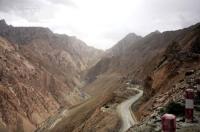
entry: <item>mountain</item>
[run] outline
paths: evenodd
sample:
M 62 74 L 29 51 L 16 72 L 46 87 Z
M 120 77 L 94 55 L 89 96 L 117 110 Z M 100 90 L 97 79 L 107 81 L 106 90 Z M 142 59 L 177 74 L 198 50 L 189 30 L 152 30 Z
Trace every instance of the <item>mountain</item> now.
M 79 132 L 98 131 L 96 132 L 118 131 L 122 124 L 121 119 L 116 111 L 116 110 L 121 102 L 128 99 L 136 94 L 132 89 L 135 85 L 140 85 L 145 95 L 132 106 L 132 110 L 135 116 L 141 123 L 130 129 L 129 131 L 135 131 L 138 126 L 144 130 L 149 130 L 160 128 L 160 117 L 162 116 L 154 113 L 158 113 L 160 108 L 165 109 L 166 105 L 173 101 L 177 101 L 181 100 L 184 101 L 183 97 L 185 89 L 189 87 L 196 89 L 196 82 L 199 82 L 200 64 L 199 46 L 200 30 L 200 23 L 187 28 L 174 31 L 161 32 L 157 31 L 151 33 L 144 37 L 141 37 L 135 34 L 130 34 L 120 41 L 113 47 L 105 52 L 99 61 L 85 72 L 83 76 L 87 84 L 81 89 L 91 95 L 90 99 L 80 105 L 69 111 L 70 115 L 63 117 L 59 115 L 51 119 L 52 123 L 47 121 L 43 126 L 38 129 L 38 132 L 44 132 L 49 131 L 53 132 L 68 131 Z M 147 129 L 149 123 L 152 123 L 151 117 L 159 120 L 152 120 L 158 122 L 151 125 L 152 126 L 157 125 L 157 127 L 151 129 Z M 60 113 L 66 113 L 64 111 Z
M 121 40 L 111 48 L 106 51 L 106 56 L 120 56 L 125 53 L 130 46 L 134 43 L 140 40 L 141 38 L 142 40 L 142 37 L 137 35 L 134 33 L 130 33 L 127 35 Z
M 159 108 L 163 108 L 172 101 L 176 102 L 182 100 L 184 104 L 184 93 L 186 88 L 193 88 L 196 92 L 200 76 L 200 47 L 200 25 L 199 23 L 187 28 L 174 31 L 168 31 L 161 33 L 158 31 L 153 32 L 143 38 L 139 37 L 131 39 L 132 36 L 127 36 L 130 41 L 126 41 L 127 37 L 123 39 L 113 47 L 107 51 L 98 63 L 88 70 L 85 79 L 89 83 L 83 89 L 95 97 L 101 93 L 102 95 L 101 99 L 108 96 L 112 99 L 107 101 L 101 108 L 97 108 L 98 114 L 94 113 L 82 124 L 81 128 L 87 131 L 92 130 L 98 131 L 98 129 L 93 129 L 92 125 L 89 122 L 99 121 L 95 126 L 99 126 L 102 121 L 107 125 L 107 130 L 115 131 L 117 126 L 110 128 L 110 123 L 116 124 L 118 123 L 109 121 L 109 119 L 113 119 L 112 115 L 117 113 L 109 109 L 109 111 L 112 111 L 110 115 L 109 112 L 103 112 L 100 110 L 106 106 L 114 107 L 119 102 L 115 99 L 120 96 L 115 93 L 124 93 L 126 90 L 127 84 L 138 84 L 143 86 L 144 95 L 140 101 L 133 105 L 133 110 L 136 116 L 136 118 L 142 122 L 146 120 L 148 125 L 148 120 L 150 117 L 154 118 L 156 112 L 159 112 Z M 100 114 L 107 114 L 104 119 Z M 103 127 L 99 127 L 99 129 L 106 128 L 106 125 Z M 141 127 L 145 126 L 141 122 Z M 132 131 L 138 130 L 133 128 Z M 190 74 L 189 79 L 187 74 Z M 101 118 L 101 121 L 98 119 Z
M 174 40 L 166 47 L 164 51 L 158 54 L 150 61 L 153 62 L 154 60 L 154 67 L 144 81 L 145 84 L 151 84 L 143 88 L 146 96 L 147 100 L 140 109 L 142 118 L 144 118 L 144 113 L 153 113 L 148 110 L 155 108 L 163 106 L 171 101 L 184 100 L 184 93 L 187 88 L 193 88 L 196 92 L 198 83 L 198 79 L 200 76 L 199 72 L 200 68 L 200 23 L 190 27 L 186 29 L 186 34 L 179 40 Z M 157 99 L 162 96 L 162 103 Z M 189 83 L 188 78 L 194 80 Z M 191 72 L 192 71 L 191 76 L 186 74 Z
M 187 28 L 181 30 L 173 31 L 168 31 L 161 33 L 158 31 L 153 32 L 146 36 L 142 38 L 142 37 L 135 35 L 128 35 L 123 39 L 116 44 L 115 46 L 110 49 L 106 51 L 106 55 L 104 55 L 98 63 L 89 70 L 87 75 L 86 76 L 86 80 L 96 80 L 94 79 L 98 77 L 98 75 L 108 72 L 115 72 L 119 73 L 123 76 L 131 76 L 137 79 L 137 80 L 141 80 L 145 79 L 146 75 L 150 74 L 151 72 L 154 68 L 155 64 L 153 64 L 157 61 L 152 61 L 152 59 L 164 52 L 168 45 L 170 45 L 173 41 L 178 42 L 180 41 L 196 28 L 198 27 L 198 23 L 197 25 Z
M 170 113 L 176 115 L 177 118 L 181 119 L 185 119 L 185 91 L 189 88 L 194 90 L 194 110 L 193 121 L 197 122 L 200 120 L 199 115 L 200 111 L 199 110 L 200 100 L 199 96 L 200 90 L 199 88 L 200 84 L 200 23 L 183 30 L 187 30 L 186 34 L 178 41 L 177 40 L 172 42 L 166 47 L 164 51 L 160 53 L 151 60 L 152 63 L 154 61 L 154 68 L 144 81 L 144 94 L 143 101 L 140 102 L 137 110 L 135 110 L 138 118 L 141 122 L 140 125 L 130 128 L 128 132 L 133 132 L 138 130 L 143 131 L 158 131 L 162 129 L 160 127 L 161 123 L 159 120 L 164 113 Z M 198 122 L 196 127 L 194 123 L 190 123 L 190 127 L 185 125 L 185 120 L 177 121 L 176 124 L 178 131 L 200 131 L 199 124 Z M 148 64 L 152 64 L 150 63 L 146 63 L 145 66 Z
M 121 60 L 125 60 L 124 53 L 125 55 L 127 51 L 134 43 L 139 41 L 142 37 L 135 34 L 136 33 L 131 33 L 126 36 L 110 49 L 109 49 L 105 52 L 103 56 L 96 65 L 91 68 L 90 68 L 85 77 L 87 78 L 85 78 L 87 82 L 91 82 L 95 80 L 97 76 L 106 72 L 109 72 L 109 70 L 114 71 L 114 69 L 117 70 L 119 70 L 118 66 L 120 65 L 119 59 L 120 58 Z M 120 63 L 123 64 L 124 62 Z
M 143 37 L 131 33 L 126 36 L 110 49 L 104 52 L 87 46 L 84 42 L 74 37 L 52 33 L 48 28 L 34 27 L 15 27 L 7 25 L 5 21 L 0 21 L 0 61 L 1 65 L 0 70 L 0 131 L 2 126 L 7 126 L 9 130 L 32 131 L 38 127 L 36 131 L 41 132 L 50 131 L 54 132 L 67 131 L 81 132 L 96 131 L 115 131 L 119 129 L 121 124 L 116 108 L 121 102 L 138 93 L 130 88 L 136 84 L 141 86 L 144 92 L 144 96 L 132 106 L 135 117 L 140 121 L 142 126 L 149 118 L 157 116 L 160 108 L 165 108 L 171 101 L 183 103 L 184 98 L 183 94 L 186 88 L 192 88 L 197 91 L 200 75 L 200 23 L 180 30 L 163 32 L 155 31 Z M 131 128 L 130 132 L 137 129 Z
M 89 97 L 80 89 L 84 84 L 81 77 L 85 70 L 86 70 L 95 64 L 100 58 L 103 52 L 94 48 L 88 46 L 82 41 L 74 37 L 64 35 L 56 34 L 47 28 L 39 27 L 15 27 L 6 24 L 5 20 L 0 20 L 0 64 L 1 62 L 0 71 L 0 119 L 0 124 L 6 125 L 7 128 L 12 131 L 17 130 L 32 131 L 40 124 L 50 116 L 55 114 L 60 109 L 64 107 L 68 108 L 81 102 Z

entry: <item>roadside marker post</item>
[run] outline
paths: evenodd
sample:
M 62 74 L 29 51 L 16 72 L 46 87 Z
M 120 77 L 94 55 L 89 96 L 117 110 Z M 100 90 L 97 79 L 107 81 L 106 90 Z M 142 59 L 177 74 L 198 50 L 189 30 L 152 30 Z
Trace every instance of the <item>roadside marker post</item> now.
M 185 96 L 185 121 L 188 122 L 188 123 L 193 121 L 193 116 L 194 102 L 194 90 L 192 89 L 186 89 Z
M 176 116 L 172 114 L 165 114 L 161 117 L 162 123 L 162 132 L 176 132 Z

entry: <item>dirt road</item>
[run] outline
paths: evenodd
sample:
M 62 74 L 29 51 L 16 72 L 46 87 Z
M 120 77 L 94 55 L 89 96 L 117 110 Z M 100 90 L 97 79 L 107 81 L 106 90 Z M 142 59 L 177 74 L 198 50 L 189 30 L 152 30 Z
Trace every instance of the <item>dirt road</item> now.
M 118 105 L 117 110 L 117 111 L 121 118 L 122 122 L 122 126 L 119 132 L 125 132 L 127 130 L 133 125 L 137 123 L 137 121 L 135 117 L 132 113 L 131 109 L 131 105 L 137 101 L 143 94 L 143 91 L 139 89 L 138 90 L 139 86 L 136 86 L 132 88 L 130 88 L 139 92 L 139 93 L 133 96 L 125 101 Z

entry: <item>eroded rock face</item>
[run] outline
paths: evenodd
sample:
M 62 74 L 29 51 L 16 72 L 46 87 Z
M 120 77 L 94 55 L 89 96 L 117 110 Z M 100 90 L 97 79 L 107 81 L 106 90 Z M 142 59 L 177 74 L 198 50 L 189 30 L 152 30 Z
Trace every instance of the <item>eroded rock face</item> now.
M 83 42 L 74 37 L 70 37 L 66 35 L 60 35 L 52 33 L 49 29 L 37 27 L 15 27 L 7 25 L 4 21 L 0 21 L 0 123 L 6 125 L 7 128 L 12 131 L 16 130 L 33 131 L 39 124 L 52 115 L 60 108 L 64 106 L 67 107 L 78 104 L 85 99 L 84 94 L 79 88 L 83 85 L 81 82 L 81 74 L 98 60 L 102 53 L 102 51 L 89 47 Z
M 194 32 L 198 32 L 199 28 L 199 24 L 195 25 L 185 29 L 174 31 L 169 31 L 161 33 L 157 31 L 143 37 L 138 36 L 134 34 L 128 34 L 125 38 L 121 40 L 114 46 L 110 49 L 106 51 L 106 52 L 99 62 L 91 68 L 86 76 L 86 80 L 95 80 L 100 75 L 106 73 L 111 73 L 115 72 L 120 73 L 125 76 L 139 80 L 144 80 L 148 74 L 149 76 L 153 70 L 155 70 L 156 66 L 160 66 L 156 63 L 161 62 L 160 65 L 167 59 L 163 57 L 163 54 L 168 46 L 169 50 L 168 59 L 175 57 L 183 60 L 184 62 L 185 58 L 192 60 L 189 58 L 196 58 L 193 54 L 188 53 L 188 49 L 189 50 L 193 49 L 198 50 L 199 40 L 195 39 Z M 176 52 L 180 52 L 174 56 L 173 53 L 178 53 Z M 194 45 L 191 47 L 191 43 Z M 197 36 L 198 33 L 196 33 L 196 38 Z M 159 58 L 162 56 L 163 58 Z M 187 44 L 184 46 L 182 45 Z M 161 61 L 159 60 L 164 59 Z
M 39 68 L 30 62 L 24 57 L 15 51 L 14 47 L 10 43 L 5 40 L 1 38 L 0 43 L 0 54 L 1 60 L 0 58 L 1 67 L 0 98 L 1 106 L 0 110 L 1 116 L 3 122 L 8 125 L 8 127 L 12 129 L 16 129 L 17 120 L 25 120 L 30 126 L 33 131 L 34 127 L 50 115 L 54 113 L 59 107 L 59 103 L 55 100 L 52 94 L 48 91 L 47 87 L 50 87 L 50 82 L 42 83 L 39 81 L 49 78 L 51 74 L 44 70 Z
M 157 32 L 154 32 L 144 37 L 132 42 L 126 42 L 127 38 L 123 39 L 114 47 L 107 51 L 108 53 L 92 68 L 90 70 L 87 77 L 96 81 L 100 80 L 97 78 L 104 74 L 119 73 L 128 79 L 132 78 L 140 81 L 137 82 L 143 82 L 139 80 L 145 80 L 144 96 L 146 97 L 144 103 L 142 103 L 137 112 L 139 112 L 138 117 L 144 118 L 151 114 L 158 107 L 167 103 L 172 100 L 176 92 L 180 95 L 181 93 L 173 90 L 175 84 L 184 78 L 185 71 L 192 69 L 199 69 L 200 63 L 200 57 L 198 52 L 199 42 L 200 28 L 199 23 L 195 25 L 181 30 L 173 31 L 169 31 L 161 33 Z M 154 99 L 157 95 L 158 97 L 157 103 Z M 121 42 L 125 42 L 123 46 L 122 47 Z M 119 55 L 119 51 L 123 51 Z M 97 89 L 95 90 L 99 91 L 102 89 Z
M 184 85 L 178 89 L 178 86 L 180 82 L 184 82 L 187 78 L 187 76 L 193 75 L 196 71 L 199 71 L 200 67 L 200 56 L 198 52 L 198 46 L 199 44 L 198 39 L 200 34 L 200 29 L 198 25 L 192 27 L 188 31 L 181 40 L 174 42 L 174 41 L 170 44 L 167 47 L 165 51 L 155 58 L 153 59 L 158 60 L 159 60 L 155 69 L 151 72 L 150 77 L 151 79 L 152 77 L 152 83 L 151 87 L 145 87 L 144 91 L 147 97 L 149 93 L 152 93 L 149 91 L 154 91 L 148 101 L 144 103 L 138 111 L 143 111 L 142 118 L 147 117 L 149 117 L 144 113 L 149 113 L 148 115 L 152 113 L 156 109 L 161 106 L 165 105 L 171 101 L 174 100 L 182 99 L 185 89 L 194 87 L 190 85 L 190 83 L 194 83 L 196 78 L 192 79 L 188 79 L 189 83 Z M 144 82 L 149 83 L 148 79 Z M 198 77 L 200 75 L 196 75 L 198 79 Z M 194 49 L 195 46 L 195 51 Z

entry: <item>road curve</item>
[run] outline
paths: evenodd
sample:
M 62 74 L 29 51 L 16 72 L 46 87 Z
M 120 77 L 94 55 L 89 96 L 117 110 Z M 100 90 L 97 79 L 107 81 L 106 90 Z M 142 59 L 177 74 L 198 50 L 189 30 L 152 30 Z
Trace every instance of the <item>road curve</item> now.
M 124 132 L 130 128 L 132 126 L 137 123 L 137 121 L 135 117 L 132 113 L 131 109 L 131 105 L 137 101 L 143 94 L 143 91 L 139 89 L 138 90 L 139 86 L 135 86 L 134 88 L 130 88 L 137 91 L 139 92 L 139 93 L 135 95 L 123 102 L 117 106 L 117 111 L 121 118 L 122 122 L 122 126 L 119 131 L 120 132 Z

